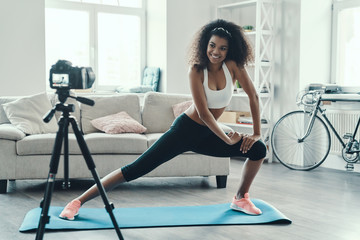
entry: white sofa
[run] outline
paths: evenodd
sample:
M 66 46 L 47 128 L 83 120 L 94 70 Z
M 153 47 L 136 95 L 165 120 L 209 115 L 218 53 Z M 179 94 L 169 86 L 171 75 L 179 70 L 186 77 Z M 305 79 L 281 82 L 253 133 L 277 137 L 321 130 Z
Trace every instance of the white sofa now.
M 72 114 L 77 120 L 96 165 L 96 169 L 101 177 L 112 171 L 133 161 L 161 136 L 169 128 L 175 117 L 171 106 L 190 99 L 189 95 L 178 95 L 150 92 L 145 95 L 141 106 L 139 96 L 135 94 L 97 95 L 83 95 L 95 101 L 95 106 L 80 104 L 73 99 L 68 98 L 67 103 L 75 104 L 75 110 Z M 55 131 L 38 134 L 26 134 L 11 123 L 8 117 L 9 112 L 5 112 L 3 105 L 23 97 L 0 97 L 0 193 L 6 193 L 8 180 L 33 179 L 46 179 L 49 171 L 49 164 L 56 135 Z M 218 189 L 226 187 L 226 181 L 229 171 L 230 159 L 205 156 L 191 152 L 187 152 L 178 156 L 146 175 L 148 177 L 216 176 Z M 97 118 L 125 111 L 134 119 L 148 129 L 144 134 L 133 133 L 109 134 L 100 131 L 93 127 L 90 121 Z M 81 178 L 92 178 L 81 153 L 71 127 L 69 127 L 69 175 L 70 179 Z M 57 178 L 63 178 L 64 174 L 63 165 L 63 158 L 61 156 Z M 48 98 L 52 106 L 57 102 L 57 95 L 49 93 Z M 57 128 L 56 121 L 61 114 L 58 111 L 54 119 Z

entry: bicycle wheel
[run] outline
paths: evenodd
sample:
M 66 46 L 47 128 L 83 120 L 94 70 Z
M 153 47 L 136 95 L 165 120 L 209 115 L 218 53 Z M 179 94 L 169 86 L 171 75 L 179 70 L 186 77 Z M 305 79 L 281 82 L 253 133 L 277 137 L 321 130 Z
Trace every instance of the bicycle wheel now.
M 315 168 L 323 162 L 329 154 L 331 141 L 329 131 L 323 120 L 317 116 L 315 117 L 313 126 L 309 135 L 303 142 L 299 141 L 305 134 L 310 118 L 310 114 L 302 111 L 295 111 L 287 114 L 280 118 L 274 126 L 271 137 L 271 141 L 273 152 L 277 159 L 285 166 L 294 170 L 310 170 Z

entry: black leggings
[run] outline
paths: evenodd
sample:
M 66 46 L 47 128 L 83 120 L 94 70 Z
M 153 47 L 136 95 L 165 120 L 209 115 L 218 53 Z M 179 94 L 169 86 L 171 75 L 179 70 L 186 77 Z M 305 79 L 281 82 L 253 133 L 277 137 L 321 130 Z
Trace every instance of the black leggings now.
M 176 156 L 187 151 L 192 151 L 196 153 L 218 157 L 245 157 L 255 161 L 265 158 L 266 152 L 266 147 L 262 141 L 257 141 L 247 153 L 240 152 L 240 147 L 242 140 L 233 145 L 228 145 L 211 131 L 208 127 L 199 124 L 183 113 L 182 115 L 175 119 L 169 130 L 162 135 L 156 142 L 132 163 L 123 167 L 122 170 L 123 175 L 127 182 L 138 178 L 148 173 L 160 165 L 170 160 Z

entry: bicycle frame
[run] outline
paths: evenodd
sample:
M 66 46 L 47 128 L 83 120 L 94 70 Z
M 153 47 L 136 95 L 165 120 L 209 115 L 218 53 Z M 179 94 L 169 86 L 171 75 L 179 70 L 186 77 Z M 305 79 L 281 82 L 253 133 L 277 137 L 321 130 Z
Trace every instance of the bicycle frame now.
M 303 137 L 297 140 L 302 143 L 309 135 L 312 129 L 314 122 L 315 116 L 320 112 L 323 118 L 343 147 L 344 149 L 346 146 L 346 144 L 342 139 L 326 115 L 326 109 L 322 109 L 320 105 L 321 105 L 322 102 L 327 101 L 335 102 L 337 101 L 358 102 L 360 102 L 360 100 L 339 99 L 323 98 L 320 96 L 314 105 L 311 104 L 311 106 L 316 106 L 314 108 L 309 114 L 311 114 L 311 117 L 305 133 Z M 353 139 L 355 139 L 360 123 L 360 116 L 358 120 L 358 121 L 353 133 L 352 138 Z M 355 151 L 351 151 L 351 146 L 347 151 L 347 153 L 359 153 L 360 151 L 360 150 Z M 305 104 L 303 105 L 309 106 L 310 104 Z

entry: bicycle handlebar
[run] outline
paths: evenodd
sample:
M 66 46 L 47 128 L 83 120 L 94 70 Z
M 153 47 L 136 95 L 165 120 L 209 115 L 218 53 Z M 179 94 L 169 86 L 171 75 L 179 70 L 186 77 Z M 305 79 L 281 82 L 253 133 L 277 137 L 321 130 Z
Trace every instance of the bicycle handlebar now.
M 318 101 L 323 92 L 324 91 L 318 90 L 311 90 L 302 95 L 300 99 L 297 103 L 299 106 L 300 104 L 302 105 L 310 107 L 313 107 Z M 309 96 L 310 96 L 311 94 L 311 99 L 306 98 Z

